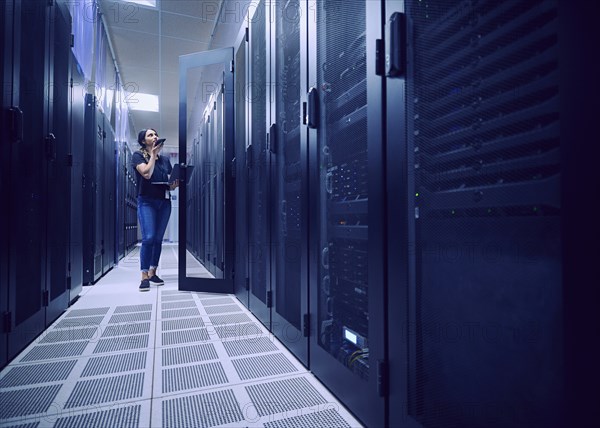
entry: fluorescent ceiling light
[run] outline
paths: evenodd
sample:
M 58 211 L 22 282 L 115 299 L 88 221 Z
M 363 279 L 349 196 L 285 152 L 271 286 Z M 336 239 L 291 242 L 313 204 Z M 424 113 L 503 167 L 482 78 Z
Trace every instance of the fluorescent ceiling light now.
M 132 3 L 136 3 L 144 6 L 155 7 L 156 7 L 156 0 L 121 0 L 124 2 Z
M 144 111 L 159 112 L 159 107 L 158 96 L 156 95 L 141 93 L 131 93 L 127 95 L 125 100 L 130 110 L 139 110 Z

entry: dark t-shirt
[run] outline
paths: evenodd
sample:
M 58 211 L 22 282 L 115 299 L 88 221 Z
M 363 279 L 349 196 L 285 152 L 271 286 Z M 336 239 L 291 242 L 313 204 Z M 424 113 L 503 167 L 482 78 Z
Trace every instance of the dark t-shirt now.
M 154 170 L 150 180 L 145 179 L 137 170 L 137 166 L 142 163 L 148 164 L 140 150 L 132 154 L 131 163 L 135 171 L 137 182 L 137 192 L 138 196 L 143 196 L 158 199 L 165 199 L 170 186 L 163 184 L 151 184 L 155 182 L 167 182 L 172 169 L 172 168 L 169 158 L 165 156 L 159 156 L 155 163 Z

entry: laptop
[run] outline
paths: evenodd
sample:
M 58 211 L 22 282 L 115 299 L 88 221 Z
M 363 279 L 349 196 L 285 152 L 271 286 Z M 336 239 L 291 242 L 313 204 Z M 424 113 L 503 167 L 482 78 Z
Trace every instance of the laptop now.
M 168 185 L 172 184 L 175 180 L 180 180 L 181 174 L 182 169 L 181 169 L 179 164 L 175 164 L 169 177 L 169 181 L 167 182 L 152 182 L 152 184 L 164 184 Z M 187 165 L 186 170 L 187 168 L 187 183 L 185 184 L 189 184 L 191 176 L 192 176 L 194 166 L 192 165 Z

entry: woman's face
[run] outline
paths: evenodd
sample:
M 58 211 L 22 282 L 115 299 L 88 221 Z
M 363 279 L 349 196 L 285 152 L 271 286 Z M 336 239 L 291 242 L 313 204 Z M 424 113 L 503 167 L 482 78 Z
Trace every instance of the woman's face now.
M 148 146 L 152 147 L 154 144 L 158 139 L 158 135 L 155 130 L 151 129 L 146 130 L 145 138 L 145 142 L 146 146 Z

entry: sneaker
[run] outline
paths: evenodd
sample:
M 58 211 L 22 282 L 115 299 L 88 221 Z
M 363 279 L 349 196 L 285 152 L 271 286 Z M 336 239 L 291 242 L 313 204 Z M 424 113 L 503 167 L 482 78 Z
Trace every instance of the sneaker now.
M 159 285 L 164 285 L 164 281 L 159 277 L 157 275 L 153 275 L 150 279 L 149 277 L 149 282 L 154 285 L 161 286 Z
M 143 279 L 140 284 L 139 289 L 139 291 L 149 291 L 150 289 L 150 281 L 147 279 Z

